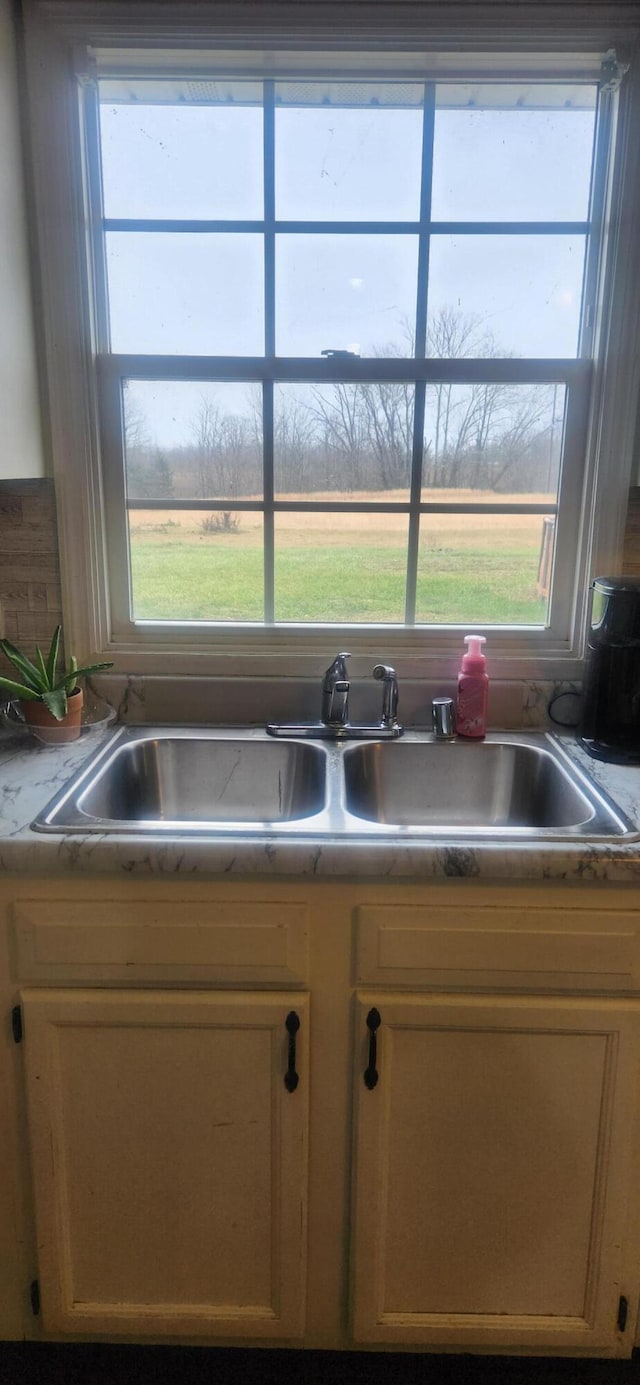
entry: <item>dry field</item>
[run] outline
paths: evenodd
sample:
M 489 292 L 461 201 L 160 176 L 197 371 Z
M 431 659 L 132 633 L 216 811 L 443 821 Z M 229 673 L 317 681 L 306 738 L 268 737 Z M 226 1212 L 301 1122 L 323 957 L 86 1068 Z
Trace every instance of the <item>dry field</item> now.
M 407 541 L 408 516 L 404 514 L 306 512 L 281 512 L 275 515 L 276 542 L 286 547 L 346 546 L 397 547 Z M 461 552 L 486 546 L 492 550 L 540 544 L 542 515 L 467 515 L 432 514 L 421 516 L 421 533 L 429 548 L 443 547 Z M 231 534 L 203 535 L 201 525 L 208 512 L 167 510 L 135 510 L 130 513 L 131 536 L 144 537 L 160 544 L 168 538 L 192 543 L 202 541 L 244 548 L 262 545 L 263 522 L 261 513 L 237 511 L 238 530 Z M 546 494 L 508 494 L 497 496 L 495 492 L 430 490 L 425 498 L 434 503 L 553 503 L 554 498 Z M 406 491 L 389 491 L 339 496 L 335 493 L 289 494 L 278 497 L 289 502 L 312 500 L 319 505 L 324 501 L 407 502 Z

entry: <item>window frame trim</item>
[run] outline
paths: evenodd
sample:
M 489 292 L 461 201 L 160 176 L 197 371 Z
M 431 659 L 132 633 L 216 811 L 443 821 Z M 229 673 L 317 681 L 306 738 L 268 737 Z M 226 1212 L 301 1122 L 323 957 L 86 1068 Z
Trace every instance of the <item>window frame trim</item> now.
M 60 519 L 63 598 L 67 636 L 77 649 L 113 659 L 116 669 L 171 673 L 281 673 L 284 653 L 290 674 L 307 672 L 346 627 L 281 625 L 263 628 L 241 626 L 204 646 L 186 625 L 166 625 L 166 634 L 135 626 L 140 640 L 112 636 L 103 521 L 107 499 L 102 481 L 94 341 L 98 318 L 93 284 L 86 284 L 86 259 L 95 269 L 95 229 L 85 232 L 91 211 L 76 173 L 86 158 L 72 67 L 78 44 L 97 45 L 112 37 L 113 7 L 101 2 L 26 0 L 26 58 L 31 126 L 31 155 L 39 248 L 38 294 L 44 344 L 51 443 Z M 492 629 L 492 666 L 499 677 L 579 677 L 585 632 L 586 586 L 591 574 L 616 565 L 620 551 L 632 465 L 640 371 L 640 326 L 637 299 L 627 288 L 640 283 L 640 156 L 628 132 L 640 119 L 640 81 L 636 59 L 621 91 L 615 158 L 607 171 L 607 216 L 617 223 L 605 278 L 600 276 L 600 320 L 583 492 L 594 484 L 592 506 L 580 516 L 585 538 L 574 588 L 579 589 L 567 640 L 527 627 Z M 579 61 L 566 55 L 576 31 L 525 5 L 528 25 L 503 27 L 500 33 L 477 22 L 496 7 L 474 6 L 473 25 L 455 31 L 475 51 L 464 70 L 490 78 L 492 59 L 503 75 L 514 49 L 528 71 L 546 50 L 557 67 Z M 402 672 L 448 674 L 460 641 L 460 627 L 437 627 L 438 642 L 427 649 L 427 627 L 348 627 L 355 654 L 390 646 Z M 331 40 L 374 50 L 388 43 L 384 14 L 397 42 L 398 6 L 379 6 L 376 26 L 364 24 L 360 5 L 322 6 L 323 17 L 334 11 L 328 28 L 320 23 L 297 44 L 314 50 Z M 132 43 L 144 10 L 144 41 L 148 46 L 194 30 L 202 40 L 205 9 L 193 5 L 150 19 L 155 7 L 134 4 L 118 14 L 117 29 L 122 43 Z M 629 22 L 629 6 L 602 7 L 598 23 L 584 35 L 583 50 L 600 51 L 618 37 L 637 46 L 638 26 Z M 452 5 L 438 34 L 432 10 L 417 23 L 420 35 L 441 58 L 436 76 L 443 71 L 445 40 L 452 32 Z M 240 2 L 205 22 L 208 38 L 239 36 Z M 284 39 L 276 21 L 290 6 L 265 6 L 266 32 L 272 45 Z M 612 477 L 603 475 L 604 452 L 621 459 Z M 418 22 L 415 5 L 402 4 L 404 16 Z M 240 41 L 248 46 L 256 36 L 246 29 Z M 73 541 L 78 532 L 89 536 L 86 546 Z M 357 12 L 357 25 L 349 41 L 346 33 Z M 568 19 L 566 4 L 553 9 Z M 335 36 L 338 8 L 342 37 Z M 100 273 L 92 277 L 101 293 Z M 452 57 L 463 68 L 459 53 Z

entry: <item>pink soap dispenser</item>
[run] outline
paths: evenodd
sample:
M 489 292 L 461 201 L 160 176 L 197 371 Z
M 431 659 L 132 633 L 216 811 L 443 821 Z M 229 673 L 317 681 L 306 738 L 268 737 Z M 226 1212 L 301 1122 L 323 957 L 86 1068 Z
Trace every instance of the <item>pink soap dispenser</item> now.
M 482 648 L 486 641 L 484 636 L 467 635 L 464 640 L 467 650 L 463 656 L 457 684 L 456 730 L 459 735 L 471 738 L 484 738 L 487 728 L 488 678 L 486 671 L 486 660 Z

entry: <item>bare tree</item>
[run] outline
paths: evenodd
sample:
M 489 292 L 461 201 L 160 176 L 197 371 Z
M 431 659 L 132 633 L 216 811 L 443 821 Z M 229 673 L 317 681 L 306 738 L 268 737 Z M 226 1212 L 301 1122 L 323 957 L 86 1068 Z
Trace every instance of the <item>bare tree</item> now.
M 131 382 L 126 379 L 123 383 L 123 414 L 125 451 L 128 458 L 133 451 L 140 454 L 149 450 L 151 443 L 147 419 L 141 404 L 131 395 Z
M 362 386 L 362 396 L 365 414 L 367 438 L 372 453 L 376 460 L 382 484 L 386 490 L 409 485 L 413 442 L 415 403 L 415 388 L 412 382 L 377 382 Z M 403 325 L 404 346 L 391 344 L 375 352 L 378 359 L 404 357 L 414 353 L 414 338 L 410 324 L 406 320 Z
M 284 386 L 277 389 L 274 422 L 275 469 L 279 488 L 290 493 L 405 489 L 410 480 L 415 420 L 415 386 L 413 382 L 381 381 L 309 386 L 303 393 Z M 434 382 L 427 385 L 423 465 L 424 485 L 436 488 L 549 489 L 558 467 L 560 432 L 555 431 L 555 406 L 551 409 L 552 386 L 485 381 L 474 383 Z M 217 401 L 203 393 L 193 429 L 193 446 L 168 455 L 172 480 L 182 494 L 186 485 L 201 498 L 254 494 L 261 490 L 263 431 L 261 391 L 252 394 L 247 416 L 226 413 Z M 443 360 L 496 358 L 503 354 L 481 320 L 444 306 L 430 318 L 427 355 Z M 410 361 L 413 348 L 409 326 L 405 327 L 406 344 L 388 344 L 377 352 L 378 359 L 400 356 Z M 130 425 L 139 439 L 145 421 L 133 410 Z
M 368 446 L 370 453 L 374 459 L 383 489 L 391 489 L 408 486 L 410 475 L 414 412 L 414 388 L 412 384 L 377 382 L 361 386 L 361 399 Z
M 429 460 L 424 469 L 426 483 L 434 487 L 456 487 L 463 485 L 493 489 L 504 488 L 508 477 L 521 487 L 526 484 L 525 459 L 535 440 L 545 433 L 550 401 L 550 387 L 546 385 L 516 386 L 502 382 L 461 385 L 444 382 L 429 386 L 434 398 Z M 443 308 L 431 320 L 428 336 L 429 355 L 452 359 L 475 357 L 484 359 L 505 356 L 479 318 L 465 316 L 450 308 Z
M 281 390 L 278 394 L 274 422 L 274 448 L 275 468 L 279 489 L 289 493 L 302 492 L 306 493 L 313 489 L 318 478 L 312 474 L 316 450 L 316 423 L 312 412 L 304 402 L 287 392 Z
M 196 447 L 196 482 L 199 498 L 208 498 L 214 494 L 217 486 L 224 423 L 219 406 L 202 394 L 198 413 L 193 430 Z
M 132 394 L 129 381 L 123 381 L 123 392 L 124 458 L 125 462 L 127 491 L 130 498 L 141 498 L 154 495 L 153 480 L 150 464 L 151 456 L 151 440 L 146 416 L 142 407 Z
M 246 420 L 240 416 L 231 414 L 224 417 L 221 426 L 221 443 L 218 461 L 218 478 L 220 492 L 229 497 L 236 497 L 243 489 L 242 476 L 247 469 L 248 451 L 248 429 Z
M 328 489 L 351 491 L 361 488 L 363 471 L 367 448 L 367 430 L 363 405 L 363 392 L 365 386 L 337 383 L 331 386 L 330 395 L 317 388 L 312 389 L 313 402 L 310 406 L 310 413 L 318 427 L 318 434 L 325 465 L 325 477 Z
M 427 479 L 429 484 L 434 487 L 458 484 L 460 462 L 480 419 L 485 420 L 480 427 L 480 433 L 489 426 L 491 415 L 497 401 L 495 387 L 484 385 L 472 388 L 470 394 L 449 382 L 439 382 L 429 387 L 435 394 L 433 437 L 430 444 L 430 464 Z M 491 336 L 483 327 L 481 319 L 472 315 L 465 315 L 445 305 L 430 318 L 427 335 L 427 356 L 443 359 L 456 359 L 479 356 L 495 356 L 499 354 Z
M 518 488 L 514 480 L 526 481 L 531 472 L 527 470 L 527 464 L 536 445 L 551 432 L 550 446 L 553 447 L 553 422 L 548 423 L 553 385 L 533 385 L 523 392 L 523 387 L 519 387 L 519 400 L 517 408 L 513 409 L 492 453 L 489 483 L 493 490 Z M 548 489 L 551 478 L 548 453 L 542 460 L 546 473 L 546 485 Z M 520 471 L 520 477 L 513 474 Z

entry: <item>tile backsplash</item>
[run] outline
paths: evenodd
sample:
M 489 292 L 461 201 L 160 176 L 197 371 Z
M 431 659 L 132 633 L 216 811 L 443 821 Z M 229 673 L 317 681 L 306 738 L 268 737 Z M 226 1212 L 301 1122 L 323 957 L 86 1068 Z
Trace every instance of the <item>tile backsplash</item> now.
M 28 653 L 33 653 L 36 644 L 47 646 L 57 624 L 62 622 L 55 498 L 53 481 L 49 479 L 0 481 L 0 634 L 18 644 Z M 0 663 L 7 667 L 6 662 L 0 654 Z

